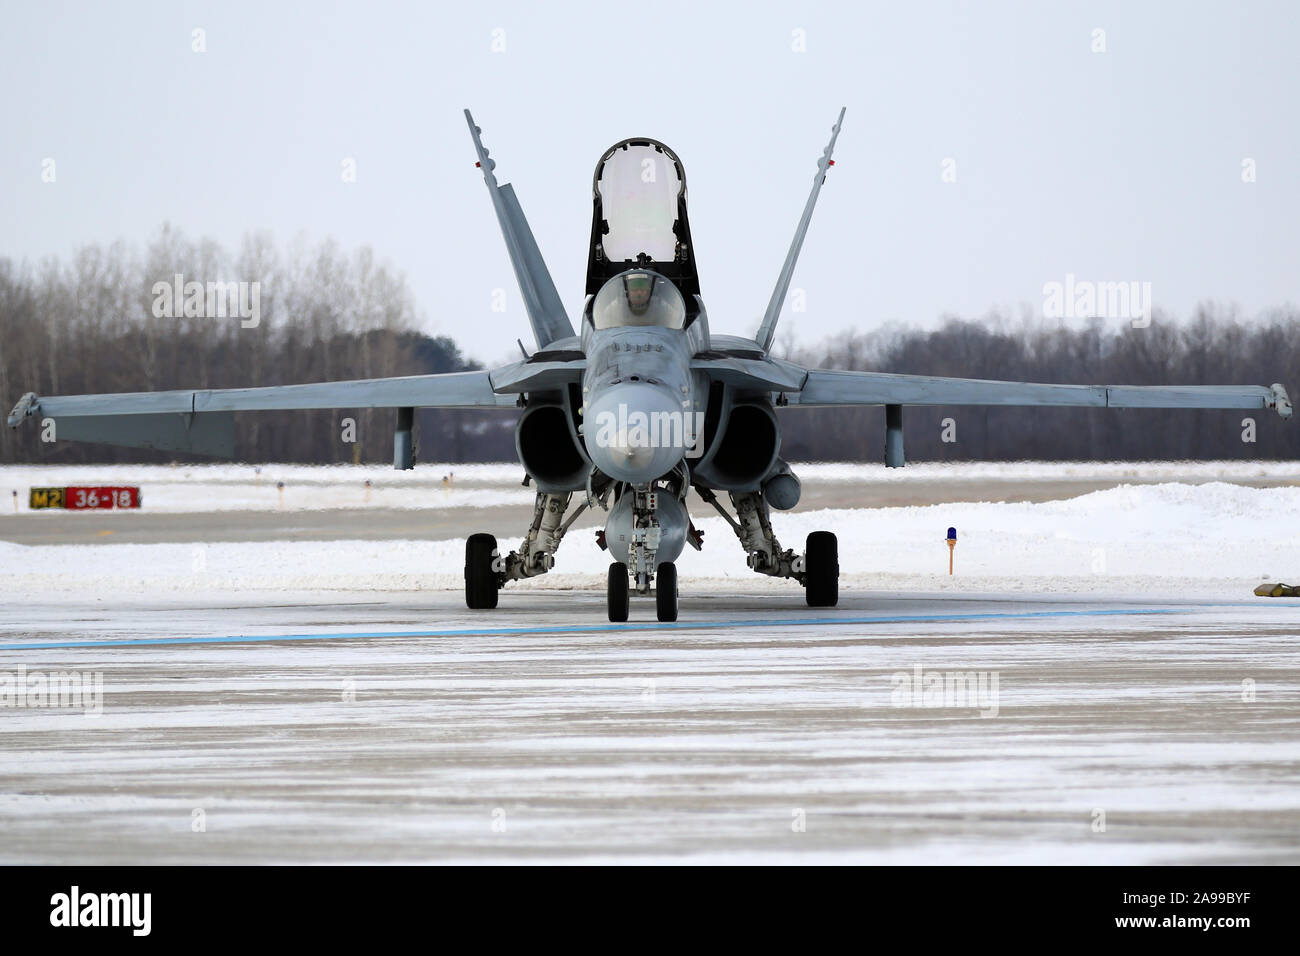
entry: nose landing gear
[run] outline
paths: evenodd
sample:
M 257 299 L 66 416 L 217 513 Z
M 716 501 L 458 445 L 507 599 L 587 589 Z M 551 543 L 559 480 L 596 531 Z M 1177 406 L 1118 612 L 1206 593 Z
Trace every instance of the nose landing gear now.
M 672 622 L 677 620 L 678 614 L 678 594 L 676 569 L 674 563 L 669 562 L 659 565 L 658 569 L 657 582 L 655 586 L 657 618 L 660 622 Z
M 657 619 L 662 622 L 676 622 L 678 615 L 678 594 L 676 566 L 671 561 L 658 565 L 656 574 L 652 577 L 643 572 L 639 575 L 637 593 L 650 594 L 652 583 L 655 595 Z M 631 588 L 629 565 L 621 562 L 614 562 L 609 567 L 607 583 L 607 603 L 609 620 L 613 622 L 624 622 L 628 620 Z
M 611 622 L 624 622 L 628 620 L 629 610 L 629 576 L 627 564 L 620 562 L 613 562 L 608 569 L 607 596 L 608 617 Z
M 618 486 L 616 500 L 598 543 L 610 550 L 614 561 L 609 570 L 607 598 L 610 621 L 628 620 L 628 600 L 630 592 L 648 596 L 654 592 L 658 621 L 675 622 L 678 616 L 677 572 L 674 561 L 687 543 L 700 548 L 699 534 L 691 536 L 691 522 L 684 503 L 687 478 L 684 469 L 669 478 L 640 487 L 625 485 Z

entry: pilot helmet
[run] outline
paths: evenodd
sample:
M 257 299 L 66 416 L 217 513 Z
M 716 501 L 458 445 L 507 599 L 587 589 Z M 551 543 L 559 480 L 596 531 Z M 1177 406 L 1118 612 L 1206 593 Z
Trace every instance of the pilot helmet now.
M 676 286 L 665 277 L 649 270 L 635 269 L 612 276 L 598 291 L 592 305 L 592 319 L 596 329 L 603 329 L 638 326 L 653 326 L 676 329 L 684 328 L 686 314 L 685 301 Z

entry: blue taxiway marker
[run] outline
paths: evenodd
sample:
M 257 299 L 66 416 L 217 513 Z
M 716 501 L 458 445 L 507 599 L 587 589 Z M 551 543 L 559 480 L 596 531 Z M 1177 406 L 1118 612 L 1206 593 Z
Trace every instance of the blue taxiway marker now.
M 786 627 L 926 623 L 953 623 L 1008 620 L 1041 620 L 1115 616 L 1176 615 L 1202 609 L 1204 604 L 1182 607 L 1131 608 L 1018 612 L 991 612 L 841 617 L 738 619 L 665 623 L 654 622 L 609 624 L 603 623 L 522 627 L 474 627 L 439 630 L 386 632 L 356 632 L 188 637 L 133 638 L 127 639 L 0 644 L 0 651 L 166 646 L 385 639 L 456 637 L 468 636 L 501 637 L 558 634 L 613 633 L 645 631 L 765 628 Z

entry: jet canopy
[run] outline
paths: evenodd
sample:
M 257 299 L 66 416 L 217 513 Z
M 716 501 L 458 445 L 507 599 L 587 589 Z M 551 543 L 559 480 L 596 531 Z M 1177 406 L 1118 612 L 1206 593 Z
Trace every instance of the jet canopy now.
M 593 218 L 586 288 L 586 294 L 595 295 L 609 279 L 631 268 L 649 270 L 675 284 L 694 312 L 693 297 L 700 291 L 689 230 L 685 173 L 678 157 L 665 145 L 655 140 L 636 138 L 617 143 L 603 154 L 593 176 Z
M 597 330 L 627 327 L 650 326 L 682 330 L 686 320 L 686 307 L 683 297 L 674 284 L 664 277 L 653 272 L 642 270 L 631 270 L 612 277 L 600 288 L 592 304 L 592 321 Z
M 671 261 L 676 258 L 678 239 L 673 228 L 677 218 L 677 202 L 682 190 L 682 182 L 674 162 L 650 144 L 629 144 L 612 151 L 603 163 L 595 187 L 599 194 L 606 230 L 601 242 L 604 257 L 613 262 L 636 262 L 643 254 L 649 261 Z

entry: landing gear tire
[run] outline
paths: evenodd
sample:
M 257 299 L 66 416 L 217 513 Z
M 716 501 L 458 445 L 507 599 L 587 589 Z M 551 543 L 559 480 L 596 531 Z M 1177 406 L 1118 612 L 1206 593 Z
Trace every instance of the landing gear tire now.
M 834 607 L 838 600 L 838 549 L 836 536 L 833 532 L 821 531 L 810 533 L 806 540 L 804 579 L 807 605 L 811 607 Z
M 627 622 L 629 613 L 629 576 L 627 564 L 619 562 L 615 562 L 610 565 L 608 573 L 607 594 L 608 617 L 611 622 Z
M 678 619 L 678 593 L 676 567 L 674 563 L 668 562 L 658 566 L 655 585 L 657 618 L 661 622 L 672 622 Z
M 499 587 L 497 574 L 493 567 L 494 556 L 497 551 L 497 541 L 493 535 L 481 533 L 472 535 L 468 538 L 466 545 L 465 580 L 465 594 L 467 607 L 471 609 L 492 609 L 497 607 Z

